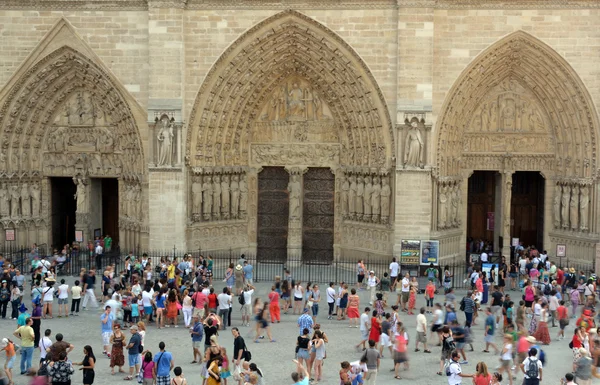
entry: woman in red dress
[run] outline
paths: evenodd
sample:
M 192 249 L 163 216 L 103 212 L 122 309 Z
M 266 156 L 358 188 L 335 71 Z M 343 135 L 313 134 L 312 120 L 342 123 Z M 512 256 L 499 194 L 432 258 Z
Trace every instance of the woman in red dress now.
M 377 314 L 376 310 L 372 311 L 371 326 L 369 336 L 369 340 L 374 340 L 376 343 L 376 347 L 379 340 L 381 333 L 381 316 Z
M 356 295 L 356 289 L 351 289 L 351 294 L 348 298 L 347 315 L 349 319 L 349 327 L 358 327 L 358 322 L 360 315 L 359 311 L 360 299 L 358 295 Z
M 167 300 L 166 306 L 167 314 L 166 312 L 167 323 L 166 327 L 171 327 L 168 325 L 173 325 L 174 327 L 178 327 L 177 323 L 178 307 L 179 301 L 178 303 L 177 293 L 175 289 L 171 289 L 168 295 Z
M 533 336 L 539 341 L 546 345 L 550 344 L 551 339 L 549 333 L 548 324 L 547 326 L 548 316 L 548 303 L 542 303 L 541 306 L 542 308 L 540 312 L 540 320 L 537 326 L 537 330 Z

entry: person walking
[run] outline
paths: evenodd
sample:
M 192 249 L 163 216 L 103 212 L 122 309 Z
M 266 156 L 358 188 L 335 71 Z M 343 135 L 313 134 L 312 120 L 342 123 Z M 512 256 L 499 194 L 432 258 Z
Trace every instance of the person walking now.
M 366 359 L 366 365 L 368 370 L 366 376 L 366 385 L 375 385 L 380 364 L 381 356 L 379 352 L 376 348 L 376 341 L 372 340 L 368 340 L 369 348 L 365 351 L 364 356 Z
M 193 357 L 193 361 L 190 363 L 194 364 L 202 361 L 202 356 L 203 352 L 200 349 L 203 347 L 201 346 L 204 333 L 203 324 L 201 323 L 198 315 L 193 315 L 193 325 L 190 329 L 190 334 L 192 339 Z
M 474 374 L 468 374 L 462 373 L 462 369 L 459 363 L 459 354 L 456 350 L 451 353 L 451 360 L 446 370 L 446 374 L 448 378 L 448 385 L 458 385 L 462 384 L 462 378 L 474 378 Z
M 4 370 L 9 381 L 8 385 L 14 385 L 13 379 L 13 375 L 12 371 L 16 358 L 16 353 L 15 346 L 14 342 L 6 338 L 2 338 L 2 348 L 1 350 L 5 351 L 6 355 L 6 361 L 4 366 Z
M 89 301 L 94 309 L 98 307 L 97 300 L 94 291 L 96 280 L 95 271 L 90 269 L 88 273 L 85 277 L 84 288 L 85 294 L 82 305 L 82 309 L 85 310 Z
M 399 270 L 400 272 L 400 267 L 395 257 L 393 257 L 391 262 L 389 266 L 390 280 L 390 292 L 394 291 L 398 280 Z
M 123 348 L 125 344 L 125 337 L 122 332 L 119 324 L 115 323 L 113 327 L 113 333 L 110 338 L 110 342 L 112 346 L 111 351 L 110 361 L 111 373 L 113 375 L 115 374 L 114 369 L 116 365 L 120 373 L 124 373 L 122 368 L 124 365 L 124 357 Z
M 407 272 L 401 282 L 401 301 L 397 301 L 401 303 L 402 307 L 402 311 L 407 312 L 408 310 L 408 304 L 410 293 L 411 286 L 410 283 L 410 274 Z M 398 302 L 397 305 L 399 304 Z
M 307 329 L 311 332 L 314 324 L 313 318 L 310 316 L 308 308 L 304 308 L 303 314 L 298 318 L 297 324 L 299 328 L 299 335 L 302 335 L 302 331 L 306 328 Z
M 496 326 L 495 320 L 494 316 L 490 307 L 487 307 L 486 310 L 485 331 L 484 338 L 486 345 L 483 351 L 485 353 L 489 353 L 489 347 L 493 347 L 496 355 L 500 352 L 494 341 L 494 334 Z
M 241 309 L 242 319 L 242 326 L 249 326 L 250 318 L 252 314 L 252 296 L 255 291 L 255 287 L 248 283 L 244 285 L 242 292 L 238 294 L 243 296 L 244 302 Z
M 524 385 L 538 385 L 541 383 L 543 370 L 541 361 L 537 357 L 538 352 L 536 348 L 532 348 L 529 350 L 528 357 L 520 364 L 520 368 L 524 375 Z
M 369 338 L 369 334 L 370 328 L 369 318 L 370 308 L 366 307 L 360 317 L 360 323 L 361 341 L 354 347 L 358 350 L 360 346 L 364 351 L 366 348 L 365 344 L 366 344 Z
M 281 319 L 279 302 L 280 294 L 276 290 L 276 285 L 272 285 L 271 291 L 268 295 L 269 303 L 269 312 L 271 320 L 271 323 L 276 323 L 274 322 L 280 323 Z
M 69 286 L 65 282 L 65 278 L 60 280 L 61 285 L 57 288 L 58 294 L 58 318 L 61 318 L 63 316 L 68 319 L 68 306 Z
M 475 307 L 475 302 L 472 298 L 472 291 L 467 291 L 466 295 L 461 301 L 460 305 L 460 309 L 464 312 L 465 316 L 465 327 L 470 328 L 472 324 L 473 320 L 473 315 Z
M 328 319 L 331 320 L 333 316 L 334 312 L 334 307 L 336 300 L 336 292 L 334 287 L 334 282 L 329 282 L 329 286 L 326 290 L 327 301 L 328 307 Z
M 20 327 L 14 331 L 13 335 L 21 340 L 21 351 L 20 374 L 22 375 L 28 372 L 32 365 L 32 359 L 34 347 L 34 343 L 35 335 L 32 327 L 33 321 L 31 318 L 27 318 L 25 325 Z
M 92 385 L 94 381 L 95 375 L 95 370 L 96 359 L 91 346 L 87 345 L 83 348 L 84 353 L 84 357 L 82 361 L 77 363 L 73 363 L 73 365 L 80 366 L 82 367 L 79 369 L 83 371 L 83 385 Z
M 71 288 L 71 306 L 70 315 L 75 316 L 79 316 L 79 311 L 81 298 L 82 288 L 78 285 L 80 285 L 80 280 L 76 280 Z
M 129 380 L 133 379 L 134 374 L 138 373 L 141 362 L 140 357 L 140 353 L 142 353 L 142 338 L 138 331 L 137 325 L 133 325 L 130 327 L 131 337 L 126 347 L 128 351 L 129 375 L 124 378 L 125 380 Z
M 156 385 L 169 385 L 170 381 L 170 372 L 174 367 L 174 361 L 173 357 L 171 353 L 165 350 L 165 344 L 162 340 L 159 345 L 160 352 L 155 355 L 154 359 L 153 376 L 156 380 Z
M 115 318 L 112 312 L 111 306 L 107 305 L 104 311 L 100 317 L 101 323 L 101 331 L 103 343 L 103 354 L 108 356 L 109 359 L 111 354 L 109 349 L 111 344 L 110 340 L 113 330 L 113 323 Z
M 420 351 L 419 347 L 419 343 L 422 343 L 424 347 L 424 353 L 432 353 L 427 347 L 427 320 L 425 314 L 426 308 L 421 306 L 420 313 L 416 318 L 416 330 L 417 334 L 415 346 L 415 353 Z
M 358 320 L 360 317 L 359 309 L 360 303 L 360 299 L 356 292 L 356 288 L 351 288 L 351 294 L 348 298 L 347 303 L 348 301 L 347 308 L 347 314 L 349 321 L 349 328 L 358 327 Z
M 232 360 L 231 361 L 233 365 L 233 374 L 242 372 L 242 362 L 247 360 L 246 352 L 247 350 L 245 342 L 242 336 L 241 336 L 237 327 L 232 327 L 232 334 L 234 338 L 234 344 Z

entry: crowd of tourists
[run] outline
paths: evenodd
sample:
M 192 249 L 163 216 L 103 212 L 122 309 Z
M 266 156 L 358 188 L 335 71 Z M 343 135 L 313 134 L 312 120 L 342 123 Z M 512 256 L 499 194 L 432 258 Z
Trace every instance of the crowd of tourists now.
M 92 344 L 77 348 L 65 340 L 66 329 L 58 333 L 40 326 L 44 318 L 77 316 L 86 309 L 98 308 L 102 354 L 110 361 L 111 375 L 121 373 L 125 381 L 135 380 L 146 385 L 185 385 L 189 381 L 205 385 L 228 384 L 265 384 L 265 373 L 256 364 L 240 330 L 231 322 L 233 305 L 240 305 L 241 326 L 252 327 L 246 337 L 257 343 L 277 343 L 271 325 L 281 322 L 282 313 L 296 317 L 297 335 L 291 379 L 297 385 L 315 384 L 334 375 L 329 368 L 326 374 L 324 368 L 328 344 L 332 343 L 319 321 L 324 319 L 320 306 L 327 303 L 327 320 L 347 321 L 347 328 L 359 330 L 355 356 L 341 363 L 335 378 L 341 385 L 376 384 L 384 357 L 389 356 L 394 379 L 401 379 L 409 369 L 411 354 L 432 354 L 435 349 L 440 355 L 438 375 L 446 376 L 450 385 L 459 385 L 464 377 L 472 377 L 476 385 L 499 384 L 504 380 L 511 385 L 522 374 L 525 385 L 537 385 L 542 379 L 546 361 L 544 346 L 565 338 L 565 330 L 570 323 L 575 331 L 567 337 L 572 354 L 573 371 L 565 376 L 564 383 L 590 385 L 600 358 L 600 339 L 596 325 L 596 278 L 570 268 L 558 267 L 543 254 L 533 248 L 520 250 L 520 259 L 509 265 L 503 257 L 496 268 L 484 272 L 477 263 L 468 268 L 470 289 L 460 300 L 453 289 L 453 276 L 447 267 L 441 271 L 431 264 L 424 272 L 426 287 L 419 287 L 419 279 L 401 270 L 395 258 L 381 277 L 359 260 L 357 264 L 357 280 L 354 284 L 329 282 L 322 291 L 320 285 L 293 280 L 290 270 L 275 278 L 264 300 L 255 293 L 253 265 L 243 255 L 223 272 L 213 272 L 212 258 L 186 256 L 180 260 L 163 258 L 154 266 L 147 256 L 128 255 L 120 272 L 113 263 L 100 272 L 82 269 L 73 286 L 58 278 L 54 271 L 57 262 L 38 261 L 29 280 L 8 263 L 2 266 L 0 293 L 0 315 L 4 318 L 10 301 L 12 319 L 16 320 L 18 328 L 2 340 L 2 350 L 6 355 L 4 374 L 7 383 L 12 385 L 17 351 L 20 355 L 20 375 L 31 374 L 35 384 L 67 384 L 74 380 L 75 368 L 81 369 L 83 385 L 93 385 L 97 360 Z M 154 350 L 145 343 L 148 329 L 177 328 L 181 326 L 189 329 L 192 361 L 176 367 L 174 355 L 162 341 Z M 493 374 L 484 361 L 476 363 L 473 374 L 465 374 L 462 369 L 477 342 L 471 328 L 480 322 L 484 329 L 482 353 L 497 355 L 500 363 Z M 186 365 L 201 365 L 201 378 L 185 379 Z M 229 329 L 234 341 L 230 351 L 219 342 L 219 334 Z M 514 278 L 523 294 L 509 293 Z M 361 304 L 360 291 L 367 291 L 368 304 Z M 35 349 L 39 351 L 39 365 L 32 364 Z M 416 330 L 409 330 L 407 321 L 414 317 Z M 24 298 L 26 294 L 31 296 L 31 314 Z M 549 328 L 557 328 L 552 336 Z

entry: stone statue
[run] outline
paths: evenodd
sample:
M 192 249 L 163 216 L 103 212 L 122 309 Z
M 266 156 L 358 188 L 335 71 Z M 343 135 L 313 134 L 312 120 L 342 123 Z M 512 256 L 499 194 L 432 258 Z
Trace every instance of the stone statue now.
M 315 111 L 313 101 L 313 97 L 314 93 L 311 89 L 307 87 L 304 91 L 304 100 L 306 108 L 306 116 L 307 120 L 314 120 L 315 118 Z
M 456 189 L 457 203 L 457 226 L 460 226 L 461 222 L 462 222 L 460 216 L 461 211 L 462 207 L 462 194 L 461 190 L 460 185 L 457 185 Z
M 452 187 L 451 192 L 450 201 L 451 205 L 450 214 L 450 222 L 451 226 L 457 226 L 458 224 L 458 207 L 459 203 L 458 190 L 458 186 L 456 185 Z
M 201 214 L 202 202 L 202 184 L 200 180 L 197 179 L 193 181 L 192 186 L 192 215 L 197 216 Z
M 137 219 L 141 220 L 142 218 L 142 190 L 141 185 L 136 185 L 134 188 L 134 217 Z
M 361 220 L 363 219 L 364 207 L 364 186 L 363 177 L 361 176 L 357 176 L 357 180 L 356 201 L 356 208 L 355 206 L 357 220 Z
M 246 179 L 246 175 L 244 174 L 245 175 L 241 175 L 239 185 L 240 197 L 239 204 L 240 214 L 240 218 L 245 218 L 247 209 L 248 195 L 248 187 Z
M 580 198 L 579 202 L 580 218 L 580 231 L 587 231 L 589 228 L 588 224 L 589 212 L 588 206 L 589 204 L 589 187 L 585 185 L 581 187 Z
M 323 104 L 322 100 L 316 91 L 313 94 L 313 100 L 314 110 L 315 120 L 320 120 L 324 118 L 325 118 L 323 111 Z
M 129 218 L 133 218 L 135 214 L 135 191 L 134 186 L 128 184 L 127 189 L 126 195 L 127 203 L 126 214 Z
M 512 192 L 512 175 L 508 173 L 506 175 L 506 182 L 504 192 L 503 190 L 504 196 L 503 221 L 504 225 L 504 232 L 503 236 L 508 238 L 505 239 L 510 239 L 511 214 Z
M 565 184 L 562 188 L 561 214 L 561 227 L 566 230 L 569 226 L 569 215 L 570 193 L 570 187 L 566 185 Z
M 9 193 L 7 188 L 6 183 L 3 183 L 1 188 L 0 189 L 0 217 L 3 218 L 7 218 L 11 215 L 10 214 Z
M 21 187 L 21 213 L 22 217 L 27 218 L 31 217 L 31 203 L 29 186 L 27 183 L 23 183 Z
M 372 209 L 371 202 L 373 187 L 370 176 L 365 176 L 364 181 L 364 210 L 363 219 L 366 221 L 371 221 Z
M 558 230 L 561 226 L 561 186 L 557 184 L 555 186 L 553 205 L 554 228 Z
M 347 217 L 349 212 L 348 199 L 349 189 L 350 187 L 348 179 L 346 175 L 342 175 L 341 192 L 341 209 L 343 217 L 345 218 Z
M 570 207 L 569 214 L 571 229 L 573 230 L 577 230 L 579 226 L 579 187 L 576 185 L 572 187 L 572 191 L 570 199 Z
M 439 189 L 439 195 L 438 218 L 438 228 L 442 229 L 446 228 L 447 224 L 447 203 L 448 199 L 447 194 L 447 187 L 440 184 Z
M 20 200 L 19 202 L 20 194 L 17 185 L 11 185 L 9 189 L 10 193 L 11 205 L 11 217 L 14 218 L 18 218 L 20 214 L 19 212 L 20 208 Z
M 213 175 L 213 196 L 212 215 L 214 220 L 218 220 L 220 218 L 221 202 L 221 192 L 220 175 Z
M 203 216 L 206 221 L 210 220 L 212 211 L 213 192 L 212 191 L 212 178 L 208 175 L 204 177 L 204 182 L 202 186 L 203 196 Z
M 404 154 L 404 162 L 405 166 L 417 167 L 421 167 L 423 164 L 423 154 L 424 144 L 416 121 L 412 121 L 411 126 L 406 137 L 405 143 Z
M 305 110 L 304 93 L 297 83 L 293 83 L 292 88 L 289 92 L 288 97 L 288 118 L 295 118 L 295 120 L 305 120 Z
M 356 212 L 356 199 L 357 187 L 356 178 L 353 174 L 349 178 L 350 182 L 349 191 L 349 214 L 350 218 L 355 218 Z
M 86 187 L 83 180 L 79 177 L 76 182 L 76 186 L 77 188 L 75 196 L 76 201 L 77 205 L 77 212 L 82 213 L 86 213 L 88 212 L 87 207 L 87 196 Z
M 240 197 L 239 180 L 239 176 L 235 173 L 231 178 L 230 188 L 231 194 L 231 217 L 235 219 L 239 217 L 239 201 Z
M 298 179 L 298 175 L 292 174 L 290 181 L 288 184 L 289 198 L 289 217 L 296 219 L 300 218 L 300 210 L 301 188 L 300 183 Z
M 391 189 L 389 183 L 388 177 L 382 177 L 381 198 L 381 221 L 383 224 L 387 224 L 390 213 L 390 207 Z
M 373 182 L 370 188 L 371 190 L 369 199 L 372 213 L 371 218 L 371 222 L 378 223 L 380 219 L 381 199 L 382 189 L 380 185 L 380 180 L 378 176 L 373 177 Z
M 33 218 L 35 218 L 39 217 L 40 213 L 40 198 L 41 192 L 40 187 L 38 183 L 33 183 L 30 188 L 31 201 L 32 207 L 31 214 Z
M 169 121 L 165 119 L 157 137 L 158 140 L 159 154 L 157 162 L 157 166 L 168 166 L 172 165 L 173 142 L 174 132 L 173 134 L 174 122 Z
M 223 175 L 221 179 L 221 214 L 223 219 L 229 219 L 230 213 L 230 190 L 229 175 Z

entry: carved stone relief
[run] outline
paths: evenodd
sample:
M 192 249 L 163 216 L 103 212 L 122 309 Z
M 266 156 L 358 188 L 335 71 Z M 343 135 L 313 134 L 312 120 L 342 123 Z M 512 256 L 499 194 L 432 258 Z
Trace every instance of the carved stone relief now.
M 181 165 L 181 161 L 179 153 L 183 124 L 176 121 L 173 113 L 159 113 L 159 116 L 156 116 L 154 124 L 151 128 L 153 135 L 153 143 L 154 153 L 151 167 L 165 168 Z
M 12 179 L 5 179 L 0 186 L 0 220 L 24 221 L 37 220 L 41 219 L 40 212 L 40 200 L 41 196 L 40 187 L 40 180 L 36 179 L 22 179 L 18 180 Z
M 217 223 L 199 222 L 188 230 L 188 237 L 191 248 L 202 251 L 221 250 L 228 250 L 238 248 L 243 248 L 247 246 L 248 237 L 247 233 L 248 231 L 246 223 L 227 223 L 223 222 Z
M 392 192 L 389 179 L 389 172 L 385 170 L 381 170 L 366 168 L 342 168 L 341 172 L 337 174 L 340 179 L 340 192 L 337 204 L 340 208 L 341 214 L 344 220 L 387 225 L 390 217 L 390 203 Z
M 329 166 L 333 167 L 339 165 L 340 151 L 340 146 L 336 144 L 291 144 L 287 145 L 281 144 L 251 144 L 251 163 L 263 166 L 275 166 L 296 164 L 300 165 L 317 166 Z
M 559 181 L 555 184 L 553 204 L 553 222 L 555 230 L 589 232 L 590 200 L 591 180 L 565 180 Z
M 437 196 L 438 198 L 436 203 L 437 215 L 437 222 L 436 226 L 437 230 L 443 230 L 459 228 L 461 224 L 460 214 L 462 211 L 462 195 L 461 188 L 462 182 L 459 180 L 443 180 L 437 182 Z
M 202 222 L 221 221 L 246 219 L 246 215 L 248 200 L 248 187 L 246 177 L 246 170 L 239 167 L 217 167 L 206 169 L 193 169 L 191 179 L 191 223 Z
M 423 168 L 425 164 L 425 121 L 422 119 L 420 120 L 414 116 L 411 120 L 405 119 L 405 125 L 402 131 L 405 131 L 404 138 L 404 143 L 402 155 L 403 159 L 403 164 L 405 168 Z
M 341 242 L 345 247 L 357 250 L 369 250 L 377 253 L 388 254 L 391 252 L 391 246 L 393 242 L 393 231 L 384 229 L 372 227 L 366 224 L 356 223 L 347 223 L 342 224 L 341 237 Z

